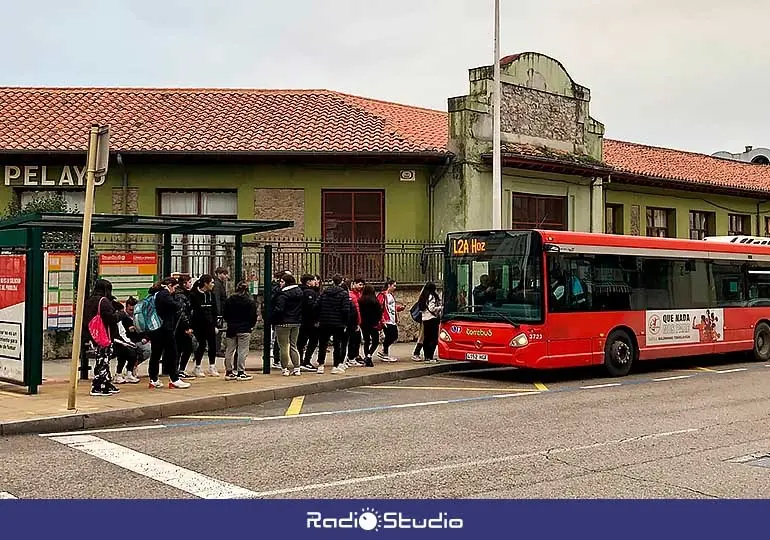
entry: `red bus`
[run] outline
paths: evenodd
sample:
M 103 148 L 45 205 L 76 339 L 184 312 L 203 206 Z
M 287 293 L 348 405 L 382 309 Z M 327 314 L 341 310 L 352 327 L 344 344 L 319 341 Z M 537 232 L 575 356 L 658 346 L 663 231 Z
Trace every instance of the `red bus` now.
M 439 339 L 440 358 L 542 369 L 603 364 L 611 376 L 627 375 L 635 361 L 751 350 L 758 361 L 770 361 L 770 239 L 746 237 L 719 237 L 707 241 L 553 231 L 532 230 L 528 231 L 475 231 L 449 234 L 447 238 L 444 285 L 444 310 Z

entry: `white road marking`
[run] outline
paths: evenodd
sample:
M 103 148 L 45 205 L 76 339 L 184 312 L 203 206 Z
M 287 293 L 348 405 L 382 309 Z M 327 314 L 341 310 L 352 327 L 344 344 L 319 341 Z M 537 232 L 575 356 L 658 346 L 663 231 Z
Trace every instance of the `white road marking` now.
M 8 492 L 0 492 L 0 500 L 6 499 L 7 500 L 16 499 L 18 498 Z
M 681 430 L 655 433 L 630 438 L 610 440 L 583 446 L 567 447 L 521 454 L 435 466 L 362 477 L 357 477 L 323 483 L 319 483 L 259 492 L 254 495 L 258 497 L 266 497 L 283 495 L 300 492 L 359 484 L 371 482 L 447 471 L 502 463 L 542 456 L 587 450 L 608 446 L 626 444 L 640 441 L 696 432 L 700 430 L 696 428 L 690 428 Z
M 746 371 L 749 369 L 747 368 L 733 368 L 735 369 L 717 370 L 716 373 L 722 374 L 738 372 Z
M 620 383 L 610 383 L 606 384 L 602 384 L 585 386 L 581 386 L 580 389 L 595 389 L 612 387 L 619 386 L 622 384 Z
M 124 432 L 166 428 L 166 425 L 158 424 L 151 425 L 117 428 L 99 429 L 76 431 L 45 434 L 38 434 L 42 437 L 48 438 L 53 437 L 88 434 L 101 433 L 105 433 Z
M 690 378 L 693 376 L 689 375 L 681 375 L 679 376 L 673 376 L 653 379 L 653 381 L 659 382 L 677 380 Z
M 253 498 L 257 494 L 247 489 L 203 475 L 117 444 L 109 442 L 91 435 L 69 435 L 51 438 L 53 440 L 80 451 L 146 477 L 203 499 L 220 499 Z

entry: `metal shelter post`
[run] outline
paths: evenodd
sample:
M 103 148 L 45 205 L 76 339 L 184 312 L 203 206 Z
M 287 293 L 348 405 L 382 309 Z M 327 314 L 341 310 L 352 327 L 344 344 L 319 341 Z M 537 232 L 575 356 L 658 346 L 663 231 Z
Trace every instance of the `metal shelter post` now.
M 24 349 L 25 360 L 24 365 L 25 370 L 24 379 L 30 394 L 38 394 L 38 387 L 42 382 L 43 340 L 42 332 L 43 324 L 43 312 L 40 307 L 43 303 L 43 275 L 42 228 L 36 227 L 27 230 L 26 286 L 25 295 L 25 325 L 24 334 L 25 338 Z
M 163 248 L 162 267 L 163 273 L 160 279 L 170 276 L 172 271 L 172 233 L 163 233 Z
M 264 253 L 264 273 L 263 277 L 264 283 L 263 287 L 264 309 L 263 332 L 263 374 L 270 374 L 271 365 L 270 361 L 271 347 L 271 327 L 269 319 L 270 309 L 271 311 L 272 296 L 270 286 L 272 282 L 272 259 L 273 249 L 272 245 L 266 245 Z
M 234 273 L 234 277 L 236 285 L 242 281 L 243 277 L 243 272 L 242 268 L 243 264 L 243 238 L 241 234 L 235 235 L 235 249 L 234 266 L 235 264 Z

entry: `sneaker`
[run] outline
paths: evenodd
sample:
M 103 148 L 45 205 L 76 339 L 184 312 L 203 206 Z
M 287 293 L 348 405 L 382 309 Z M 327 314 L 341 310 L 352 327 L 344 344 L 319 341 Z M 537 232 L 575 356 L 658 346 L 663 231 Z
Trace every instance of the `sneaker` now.
M 422 362 L 423 360 L 421 356 L 419 355 L 412 355 L 411 359 L 415 362 Z
M 365 366 L 365 362 L 364 361 L 361 357 L 357 357 L 357 358 L 353 360 L 353 367 L 361 367 Z
M 110 394 L 116 394 L 120 393 L 120 389 L 118 389 L 115 385 L 110 382 L 106 383 L 105 387 Z
M 235 380 L 237 379 L 237 375 L 233 372 L 232 371 L 228 371 L 225 376 L 224 379 L 230 381 Z
M 215 366 L 214 365 L 210 365 L 207 371 L 207 376 L 215 377 L 219 377 L 220 375 Z
M 438 360 L 434 358 L 430 359 L 426 359 L 426 362 L 429 363 L 434 364 L 438 363 Z
M 291 371 L 287 368 L 283 369 L 282 370 L 282 375 L 285 376 L 291 376 Z
M 383 353 L 385 352 L 379 351 L 377 353 L 378 357 L 384 360 L 387 358 L 389 357 Z
M 275 369 L 281 369 L 282 367 L 282 365 L 278 362 L 273 361 L 271 364 L 271 367 Z
M 398 359 L 394 357 L 390 356 L 381 357 L 383 362 L 393 363 L 398 361 Z
M 239 372 L 236 377 L 238 381 L 246 381 L 251 380 L 254 378 L 252 376 L 244 372 Z
M 99 397 L 104 396 L 108 396 L 112 395 L 108 388 L 105 387 L 104 389 L 92 388 L 90 392 L 90 395 Z
M 299 368 L 294 368 L 292 374 L 292 375 L 296 376 L 300 376 L 301 374 L 301 369 Z
M 307 372 L 316 372 L 317 368 L 310 365 L 303 364 L 300 367 L 301 370 Z
M 180 379 L 176 381 L 171 381 L 169 384 L 169 388 L 184 389 L 191 387 L 191 384 Z
M 344 374 L 345 372 L 345 368 L 341 365 L 339 366 L 333 367 L 331 371 L 332 374 Z
M 136 384 L 140 382 L 140 380 L 134 373 L 130 372 L 128 372 L 128 373 L 125 377 L 125 382 L 131 384 Z
M 182 379 L 194 378 L 193 376 L 189 375 L 185 372 L 179 372 L 178 375 L 179 378 Z
M 374 367 L 374 365 L 373 361 L 371 357 L 367 357 L 365 360 L 365 364 L 364 362 L 365 367 Z
M 116 384 L 123 384 L 127 382 L 126 379 L 126 377 L 122 374 L 117 374 L 114 380 Z
M 202 378 L 206 376 L 200 366 L 196 366 L 193 372 L 193 376 L 197 378 Z
M 150 380 L 149 383 L 149 388 L 151 389 L 162 388 L 163 386 L 163 384 L 158 380 L 152 381 L 154 380 Z
M 316 373 L 319 374 L 324 374 L 325 369 L 324 366 L 325 365 L 319 365 L 316 370 Z

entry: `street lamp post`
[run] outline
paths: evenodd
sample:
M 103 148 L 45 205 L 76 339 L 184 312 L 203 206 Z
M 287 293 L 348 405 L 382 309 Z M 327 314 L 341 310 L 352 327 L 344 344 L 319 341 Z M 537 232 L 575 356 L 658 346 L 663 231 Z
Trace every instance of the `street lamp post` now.
M 502 182 L 501 159 L 501 128 L 500 121 L 501 109 L 500 56 L 500 0 L 495 0 L 494 19 L 494 71 L 493 94 L 493 159 L 492 182 L 492 228 L 497 230 L 502 228 Z

